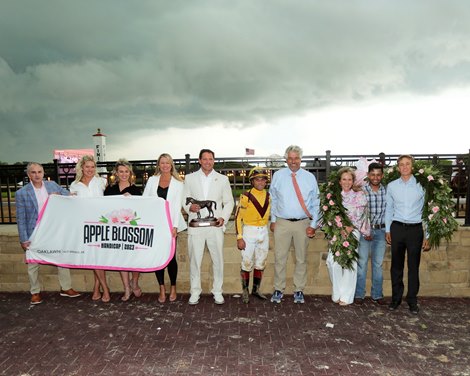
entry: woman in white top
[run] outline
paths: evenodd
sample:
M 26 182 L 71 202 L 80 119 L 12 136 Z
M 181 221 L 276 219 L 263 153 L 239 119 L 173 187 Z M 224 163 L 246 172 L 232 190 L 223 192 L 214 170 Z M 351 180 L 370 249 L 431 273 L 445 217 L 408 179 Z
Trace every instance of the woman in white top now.
M 183 183 L 181 178 L 176 171 L 172 157 L 169 154 L 165 153 L 160 155 L 157 161 L 157 165 L 155 175 L 149 178 L 144 191 L 143 196 L 158 196 L 168 201 L 173 228 L 173 237 L 177 238 L 177 232 L 182 231 L 187 227 L 181 212 L 181 208 L 183 189 Z M 167 265 L 168 273 L 170 278 L 171 286 L 169 298 L 170 301 L 175 301 L 177 297 L 176 288 L 176 283 L 178 268 L 176 257 L 176 250 L 171 262 Z M 155 272 L 160 288 L 160 294 L 158 300 L 161 304 L 166 301 L 166 292 L 164 282 L 164 269 Z
M 70 192 L 82 197 L 96 197 L 103 196 L 103 193 L 106 187 L 106 179 L 100 177 L 97 173 L 95 160 L 93 156 L 89 155 L 84 155 L 79 161 L 76 166 L 76 178 L 70 187 Z M 92 299 L 96 301 L 101 299 L 104 302 L 110 302 L 110 292 L 106 281 L 105 270 L 97 269 L 94 272 L 94 279 L 95 277 Z M 102 294 L 100 290 L 100 285 L 102 289 Z

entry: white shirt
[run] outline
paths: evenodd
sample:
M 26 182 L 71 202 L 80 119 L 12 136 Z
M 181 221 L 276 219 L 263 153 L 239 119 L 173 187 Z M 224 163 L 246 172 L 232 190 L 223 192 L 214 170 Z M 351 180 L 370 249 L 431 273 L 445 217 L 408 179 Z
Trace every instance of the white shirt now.
M 43 206 L 47 200 L 49 195 L 46 188 L 44 183 L 42 181 L 42 184 L 40 188 L 37 188 L 33 185 L 34 190 L 38 205 L 38 212 L 40 212 L 41 211 Z
M 104 189 L 106 188 L 106 179 L 99 177 L 94 176 L 88 185 L 88 186 L 81 182 L 72 182 L 70 188 L 70 192 L 75 193 L 79 196 L 84 197 L 96 197 L 103 196 Z
M 215 174 L 214 170 L 213 170 L 207 175 L 200 169 L 199 171 L 200 175 L 200 179 L 203 191 L 205 201 L 207 199 L 209 192 L 210 186 L 212 185 Z

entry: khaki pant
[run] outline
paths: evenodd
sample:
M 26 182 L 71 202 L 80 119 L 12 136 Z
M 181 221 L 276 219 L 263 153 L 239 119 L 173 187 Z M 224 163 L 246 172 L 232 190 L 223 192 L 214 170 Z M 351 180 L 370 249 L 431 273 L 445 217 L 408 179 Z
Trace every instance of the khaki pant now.
M 41 287 L 39 281 L 39 264 L 33 263 L 28 263 L 28 274 L 30 282 L 30 290 L 31 294 L 35 294 L 41 292 Z M 58 267 L 57 266 L 59 283 L 62 290 L 69 290 L 72 286 L 71 281 L 70 270 L 66 268 Z
M 277 218 L 274 231 L 275 249 L 275 264 L 274 289 L 283 292 L 286 286 L 286 272 L 287 260 L 292 240 L 294 245 L 296 262 L 293 279 L 294 285 L 294 291 L 303 291 L 307 281 L 307 269 L 306 256 L 309 239 L 306 234 L 306 230 L 309 226 L 311 221 L 307 219 L 294 222 L 279 218 Z

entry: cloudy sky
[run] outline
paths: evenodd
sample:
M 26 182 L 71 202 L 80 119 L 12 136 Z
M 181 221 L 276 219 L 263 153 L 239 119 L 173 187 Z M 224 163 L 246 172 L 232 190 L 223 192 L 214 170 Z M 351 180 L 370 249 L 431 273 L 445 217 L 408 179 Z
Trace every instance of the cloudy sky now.
M 0 8 L 0 161 L 12 162 L 29 160 L 52 161 L 52 149 L 93 147 L 92 135 L 99 127 L 107 136 L 108 161 L 123 157 L 133 160 L 154 158 L 164 151 L 183 159 L 185 152 L 195 156 L 202 147 L 212 148 L 218 157 L 243 156 L 246 147 L 254 149 L 259 157 L 282 153 L 288 144 L 299 144 L 307 155 L 319 155 L 330 149 L 333 154 L 418 153 L 466 153 L 470 146 L 470 2 L 449 0 L 403 1 L 369 0 L 356 1 L 272 0 L 141 1 L 111 0 L 91 1 L 33 0 L 1 0 Z

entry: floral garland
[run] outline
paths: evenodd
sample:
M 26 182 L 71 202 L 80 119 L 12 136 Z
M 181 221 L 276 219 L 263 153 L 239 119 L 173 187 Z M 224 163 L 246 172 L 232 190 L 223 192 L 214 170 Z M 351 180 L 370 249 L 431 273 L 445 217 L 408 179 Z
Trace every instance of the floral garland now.
M 443 239 L 450 242 L 453 232 L 458 229 L 458 223 L 454 217 L 454 212 L 455 206 L 452 200 L 452 191 L 448 184 L 447 180 L 443 178 L 442 173 L 434 166 L 430 162 L 422 161 L 416 161 L 413 165 L 413 174 L 417 181 L 425 189 L 425 199 L 422 216 L 422 220 L 428 236 L 429 245 L 433 248 L 437 248 Z M 388 183 L 393 180 L 400 178 L 400 174 L 398 170 L 398 165 L 384 170 L 384 182 Z
M 321 224 L 322 228 L 329 243 L 330 252 L 332 252 L 334 260 L 343 268 L 348 269 L 352 269 L 359 256 L 357 252 L 358 244 L 358 239 L 351 233 L 347 234 L 344 227 L 353 225 L 346 213 L 347 209 L 343 206 L 341 193 L 342 189 L 339 183 L 339 177 L 336 171 L 330 174 L 328 181 L 320 186 Z
M 413 166 L 413 174 L 425 191 L 425 201 L 423 209 L 422 220 L 428 236 L 429 245 L 433 248 L 437 248 L 443 239 L 450 241 L 453 233 L 458 227 L 458 223 L 453 216 L 454 204 L 452 200 L 452 191 L 447 182 L 443 177 L 441 172 L 429 162 L 421 161 L 416 161 Z M 352 269 L 354 263 L 359 258 L 356 250 L 358 246 L 358 241 L 352 233 L 346 234 L 344 230 L 344 226 L 353 226 L 346 213 L 347 209 L 342 205 L 341 187 L 339 183 L 339 177 L 337 172 L 331 172 L 327 182 L 320 186 L 321 225 L 329 244 L 334 259 L 342 268 Z M 385 169 L 383 183 L 386 184 L 400 177 L 398 166 Z

